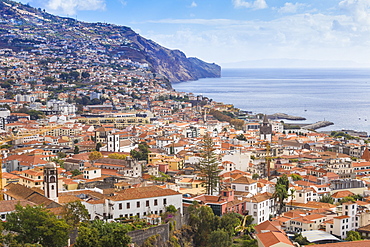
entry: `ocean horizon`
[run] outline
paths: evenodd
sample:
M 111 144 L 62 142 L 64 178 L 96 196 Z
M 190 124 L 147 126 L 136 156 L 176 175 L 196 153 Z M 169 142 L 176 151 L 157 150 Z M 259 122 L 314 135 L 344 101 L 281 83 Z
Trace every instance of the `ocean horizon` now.
M 265 114 L 284 113 L 296 116 L 305 117 L 306 121 L 298 121 L 282 120 L 287 123 L 312 123 L 325 120 L 333 122 L 334 125 L 318 129 L 317 131 L 341 130 L 347 129 L 370 132 L 370 69 L 356 68 L 351 69 L 333 68 L 314 69 L 310 68 L 303 69 L 299 68 L 255 68 L 241 69 L 222 69 L 222 78 L 210 78 L 172 84 L 174 89 L 181 92 L 190 92 L 196 95 L 203 95 L 219 102 L 230 103 L 242 110 Z

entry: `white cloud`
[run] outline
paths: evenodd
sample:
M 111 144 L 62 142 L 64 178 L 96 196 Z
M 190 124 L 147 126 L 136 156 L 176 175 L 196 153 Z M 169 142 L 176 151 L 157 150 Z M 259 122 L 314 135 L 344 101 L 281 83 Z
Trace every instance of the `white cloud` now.
M 120 3 L 124 6 L 128 5 L 127 4 L 127 1 L 123 0 L 119 0 Z
M 76 14 L 76 11 L 81 10 L 104 10 L 105 8 L 105 0 L 48 0 L 50 1 L 46 4 L 47 8 L 53 11 L 61 12 L 64 14 L 72 15 Z
M 350 17 L 343 15 L 305 14 L 295 14 L 268 21 L 247 21 L 228 19 L 169 19 L 151 22 L 177 25 L 179 30 L 166 33 L 151 32 L 143 35 L 167 47 L 184 51 L 187 56 L 196 56 L 209 62 L 224 63 L 251 60 L 282 58 L 317 60 L 352 60 L 361 63 L 367 63 L 370 56 L 369 43 L 370 31 L 353 28 L 354 21 Z
M 245 8 L 260 9 L 264 9 L 268 7 L 268 6 L 265 0 L 257 0 L 249 2 L 248 2 L 244 0 L 233 0 L 233 4 L 235 8 Z
M 348 12 L 352 17 L 355 22 L 361 25 L 369 26 L 370 24 L 370 1 L 368 0 L 344 0 L 339 3 L 339 7 L 344 10 Z
M 295 3 L 286 2 L 283 7 L 279 8 L 278 7 L 278 12 L 281 13 L 296 13 L 298 9 L 304 6 L 305 6 L 305 4 Z
M 194 1 L 193 1 L 190 6 L 190 7 L 194 8 L 192 7 L 197 7 L 197 3 Z

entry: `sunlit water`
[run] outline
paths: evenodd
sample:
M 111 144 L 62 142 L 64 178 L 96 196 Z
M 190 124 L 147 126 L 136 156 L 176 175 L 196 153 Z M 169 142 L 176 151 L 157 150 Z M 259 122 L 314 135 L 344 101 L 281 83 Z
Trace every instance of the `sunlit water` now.
M 188 92 L 209 97 L 217 101 L 234 104 L 238 108 L 256 113 L 262 113 L 271 114 L 279 112 L 305 117 L 307 120 L 301 123 L 311 123 L 323 120 L 333 121 L 334 125 L 319 130 L 331 130 L 350 129 L 370 132 L 370 69 L 223 69 L 221 78 L 212 78 L 172 84 L 177 91 Z

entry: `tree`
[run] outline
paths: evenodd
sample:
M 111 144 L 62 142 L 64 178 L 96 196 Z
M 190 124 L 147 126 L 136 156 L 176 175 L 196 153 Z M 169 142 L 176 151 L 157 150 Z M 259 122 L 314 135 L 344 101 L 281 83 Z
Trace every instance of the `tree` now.
M 228 232 L 222 229 L 217 229 L 219 230 L 212 231 L 209 237 L 208 244 L 207 246 L 212 247 L 228 247 L 232 245 L 232 241 L 231 237 L 228 233 Z
M 122 247 L 126 247 L 131 242 L 131 238 L 126 234 L 128 231 L 125 226 L 119 223 L 113 222 L 110 223 L 99 220 L 94 220 L 93 222 L 79 226 L 79 233 L 76 242 L 75 246 L 78 247 Z
M 53 214 L 46 209 L 40 206 L 32 207 L 28 205 L 25 208 L 18 204 L 14 212 L 7 215 L 7 222 L 4 223 L 5 230 L 13 232 L 17 234 L 14 238 L 20 243 L 25 244 L 29 243 L 32 244 L 38 243 L 46 247 L 55 247 L 67 245 L 69 227 L 64 219 L 59 219 Z
M 289 190 L 289 194 L 288 197 L 290 197 L 291 201 L 291 207 L 293 203 L 293 199 L 295 198 L 295 192 L 296 190 L 292 188 L 292 189 Z
M 85 71 L 81 73 L 81 77 L 85 79 L 90 77 L 90 74 L 87 72 Z
M 309 243 L 306 237 L 302 237 L 304 236 L 300 233 L 295 233 L 293 237 L 293 240 L 299 244 L 302 245 L 308 245 Z
M 73 177 L 76 176 L 77 176 L 81 174 L 83 173 L 77 169 L 71 171 Z
M 288 175 L 284 174 L 280 177 L 279 177 L 275 186 L 275 191 L 273 195 L 273 197 L 278 204 L 279 204 L 278 213 L 279 214 L 281 214 L 285 205 L 285 204 L 284 200 L 288 198 L 289 181 L 287 176 Z
M 113 153 L 114 154 L 110 154 L 109 153 L 108 158 L 115 159 L 120 159 L 125 160 L 127 156 L 128 155 L 123 154 Z
M 204 206 L 200 206 L 196 201 L 188 208 L 189 216 L 189 225 L 191 226 L 194 236 L 193 238 L 195 246 L 207 246 L 208 238 L 211 232 L 218 229 L 219 223 L 219 218 L 215 215 L 210 207 Z
M 298 174 L 291 174 L 290 177 L 295 181 L 303 180 L 302 179 L 302 177 Z
M 130 152 L 131 157 L 138 160 L 147 160 L 148 158 L 148 153 L 150 153 L 149 147 L 146 142 L 143 142 L 138 145 L 138 150 L 132 149 Z
M 96 151 L 100 151 L 100 149 L 102 146 L 102 144 L 100 142 L 96 144 L 96 148 L 95 149 Z
M 243 141 L 247 141 L 246 136 L 245 138 L 244 134 L 239 134 L 241 135 L 237 135 L 236 138 L 237 139 Z
M 355 241 L 362 240 L 360 233 L 355 231 L 348 231 L 347 233 L 347 237 L 344 239 L 347 241 Z
M 75 146 L 74 149 L 74 154 L 79 154 L 80 151 L 78 146 Z
M 176 207 L 174 205 L 170 205 L 166 207 L 166 212 L 172 213 L 176 213 L 177 211 Z
M 339 200 L 340 205 L 341 204 L 351 201 L 351 202 L 355 202 L 357 200 L 352 196 L 347 196 L 343 198 L 344 199 Z
M 93 166 L 95 162 L 95 161 L 103 157 L 102 153 L 101 153 L 98 151 L 94 151 L 90 153 L 88 157 L 90 161 L 92 164 Z
M 63 208 L 63 215 L 68 225 L 70 225 L 73 229 L 79 226 L 81 222 L 87 221 L 89 218 L 89 213 L 85 206 L 79 201 L 73 201 L 75 202 L 70 202 L 64 205 Z
M 79 227 L 78 232 L 78 236 L 76 240 L 75 246 L 78 247 L 95 247 L 99 246 L 99 233 L 98 229 L 89 227 L 88 225 Z
M 57 154 L 58 158 L 62 159 L 66 157 L 66 153 L 62 152 L 58 152 Z
M 257 174 L 253 174 L 252 177 L 252 179 L 257 180 L 259 177 L 259 175 Z
M 242 215 L 232 212 L 230 212 L 223 215 L 222 216 L 220 220 L 220 228 L 229 233 L 230 237 L 234 235 L 236 227 L 240 225 L 241 223 Z
M 325 203 L 335 204 L 334 203 L 334 198 L 332 198 L 328 193 L 327 195 L 323 195 L 320 199 L 319 201 Z
M 219 173 L 221 172 L 218 168 L 219 163 L 214 152 L 215 150 L 213 141 L 211 137 L 208 133 L 203 137 L 201 144 L 201 148 L 200 152 L 201 160 L 198 167 L 203 177 L 203 184 L 206 189 L 206 194 L 211 195 L 216 191 L 217 191 L 220 180 Z

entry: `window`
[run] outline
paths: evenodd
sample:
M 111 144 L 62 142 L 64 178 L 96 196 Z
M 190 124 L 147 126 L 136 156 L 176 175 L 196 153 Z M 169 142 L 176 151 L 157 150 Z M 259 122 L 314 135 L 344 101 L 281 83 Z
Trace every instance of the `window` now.
M 137 208 L 140 208 L 140 201 L 137 201 Z
M 248 191 L 249 189 L 249 187 L 247 186 L 245 186 L 245 191 Z
M 163 204 L 166 205 L 167 203 L 167 199 L 165 197 L 163 200 Z
M 154 206 L 157 206 L 158 204 L 158 200 L 156 198 L 154 201 Z
M 119 203 L 119 210 L 122 210 L 122 203 Z
M 254 204 L 254 209 L 257 209 L 257 204 Z
M 146 207 L 149 207 L 149 200 L 147 200 L 146 203 Z
M 235 190 L 236 188 L 236 186 L 234 185 L 232 185 L 232 189 Z
M 127 209 L 130 209 L 130 203 L 128 202 L 126 206 Z

